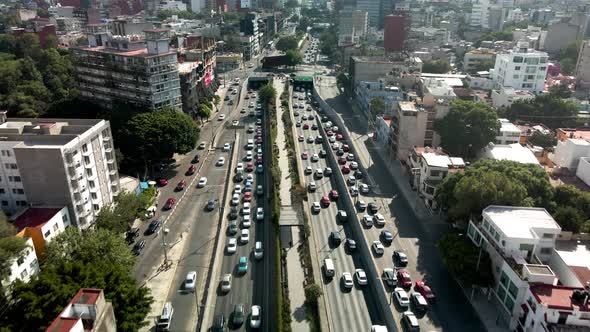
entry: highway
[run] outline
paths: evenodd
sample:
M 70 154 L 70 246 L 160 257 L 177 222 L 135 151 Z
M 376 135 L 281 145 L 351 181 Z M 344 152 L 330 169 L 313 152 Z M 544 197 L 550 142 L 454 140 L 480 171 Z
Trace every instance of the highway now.
M 334 331 L 364 331 L 370 328 L 372 319 L 370 312 L 376 312 L 373 301 L 363 288 L 367 286 L 360 286 L 356 283 L 352 290 L 345 290 L 342 286 L 340 279 L 343 272 L 350 272 L 353 276 L 356 268 L 363 268 L 364 264 L 362 257 L 354 252 L 349 252 L 346 248 L 345 239 L 350 237 L 356 240 L 346 225 L 338 222 L 336 217 L 339 202 L 333 200 L 328 207 L 322 207 L 321 212 L 317 214 L 311 213 L 310 223 L 313 228 L 313 238 L 318 252 L 310 254 L 319 256 L 321 261 L 326 258 L 332 258 L 335 268 L 335 275 L 332 280 L 327 279 L 322 272 L 322 280 L 316 281 L 322 285 L 326 299 L 330 328 Z M 302 114 L 312 115 L 312 112 L 297 108 L 301 115 L 296 116 L 291 112 L 292 122 L 302 121 L 302 126 L 296 128 L 297 136 L 304 135 L 304 142 L 298 142 L 298 137 L 295 138 L 298 149 L 297 157 L 301 160 L 300 166 L 304 168 L 310 166 L 315 174 L 316 169 L 325 169 L 327 165 L 325 158 L 320 158 L 318 162 L 313 162 L 310 157 L 324 148 L 322 144 L 310 143 L 306 140 L 310 137 L 317 137 L 320 131 L 311 129 L 312 123 L 316 123 L 315 119 L 302 120 Z M 315 192 L 308 192 L 308 200 L 303 207 L 311 211 L 311 203 L 320 202 L 321 198 L 337 187 L 331 177 L 324 177 L 320 179 L 314 179 L 314 174 L 307 174 L 302 182 L 306 187 L 313 180 L 318 188 Z M 334 248 L 330 246 L 329 236 L 332 231 L 339 231 L 343 240 L 341 245 Z M 309 154 L 308 160 L 302 160 L 301 154 L 305 152 Z M 291 101 L 298 104 L 305 102 L 295 98 Z M 304 129 L 305 124 L 309 125 L 310 129 Z M 305 109 L 309 106 L 306 100 Z M 373 320 L 379 319 L 373 316 Z M 372 306 L 373 310 L 369 310 Z

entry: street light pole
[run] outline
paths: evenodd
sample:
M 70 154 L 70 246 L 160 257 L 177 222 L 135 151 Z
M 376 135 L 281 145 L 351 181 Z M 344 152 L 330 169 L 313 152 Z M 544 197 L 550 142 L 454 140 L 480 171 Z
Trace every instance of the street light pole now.
M 164 264 L 167 268 L 168 261 L 167 252 L 167 246 L 165 238 L 168 233 L 169 233 L 169 229 L 167 228 L 166 228 L 162 230 L 162 241 L 164 252 L 165 259 Z

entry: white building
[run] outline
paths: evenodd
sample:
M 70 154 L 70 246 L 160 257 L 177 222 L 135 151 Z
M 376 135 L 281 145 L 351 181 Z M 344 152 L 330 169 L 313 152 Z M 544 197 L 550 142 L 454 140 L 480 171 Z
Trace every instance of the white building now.
M 160 2 L 158 6 L 159 10 L 163 10 L 182 11 L 186 11 L 187 9 L 187 5 L 181 1 L 171 0 L 165 0 Z
M 578 166 L 580 158 L 585 157 L 590 157 L 590 144 L 587 140 L 574 138 L 576 139 L 567 139 L 563 141 L 558 141 L 555 151 L 554 156 L 552 161 L 556 164 L 557 167 L 564 168 L 574 171 Z
M 470 25 L 473 27 L 480 27 L 486 29 L 489 27 L 489 17 L 488 19 L 489 12 L 489 0 L 476 0 L 472 2 L 472 7 Z
M 519 101 L 524 101 L 531 100 L 535 99 L 535 95 L 532 92 L 524 90 L 517 90 L 511 87 L 500 87 L 502 88 L 492 90 L 491 96 L 492 102 L 492 106 L 496 108 L 503 107 L 507 107 L 511 106 L 514 102 Z
M 518 46 L 506 53 L 501 53 L 496 56 L 496 60 L 494 68 L 491 72 L 492 78 L 495 82 L 496 88 L 507 87 L 511 87 L 517 90 L 525 90 L 537 93 L 544 91 L 545 85 L 545 80 L 547 73 L 548 57 L 547 53 L 528 48 L 525 43 L 518 43 Z
M 494 81 L 490 77 L 489 71 L 478 71 L 477 73 L 471 74 L 466 77 L 466 81 L 471 89 L 484 90 L 488 91 L 493 89 L 494 85 Z
M 12 223 L 17 228 L 19 236 L 32 238 L 34 248 L 38 257 L 43 257 L 45 254 L 46 244 L 50 242 L 53 238 L 65 230 L 70 224 L 70 218 L 68 208 L 64 206 L 55 208 L 49 207 L 32 207 L 28 208 L 12 218 Z
M 0 135 L 3 139 L 0 143 L 0 201 L 4 212 L 8 215 L 13 215 L 29 206 L 67 206 L 71 219 L 71 223 L 80 228 L 86 228 L 92 225 L 101 207 L 112 203 L 114 198 L 120 191 L 119 178 L 112 137 L 109 122 L 104 120 L 78 119 L 7 119 L 5 115 L 0 113 Z
M 499 130 L 498 134 L 495 139 L 495 144 L 507 145 L 517 143 L 519 143 L 520 139 L 521 132 L 519 128 L 513 124 L 507 119 L 499 119 L 501 126 Z
M 29 237 L 25 237 L 27 247 L 19 258 L 13 260 L 12 264 L 10 266 L 10 273 L 5 280 L 0 281 L 1 285 L 5 287 L 11 284 L 16 280 L 20 280 L 24 282 L 29 282 L 30 278 L 39 272 L 39 264 L 37 256 L 35 251 L 33 247 L 33 240 Z
M 418 106 L 413 102 L 402 101 L 397 104 L 396 111 L 391 122 L 391 133 L 392 137 L 391 141 L 393 153 L 400 160 L 406 160 L 415 147 L 432 146 L 431 144 L 427 144 L 427 142 L 432 143 L 432 138 L 434 134 L 434 129 L 427 130 L 427 124 L 430 113 L 425 108 Z M 429 135 L 427 138 L 427 131 Z
M 506 160 L 513 161 L 525 164 L 532 164 L 541 166 L 539 162 L 532 151 L 528 148 L 523 146 L 518 143 L 506 145 L 497 145 L 489 142 L 488 146 L 484 147 L 480 155 L 481 158 L 499 160 Z
M 196 13 L 200 13 L 202 10 L 207 8 L 207 0 L 190 0 L 190 8 L 192 12 Z

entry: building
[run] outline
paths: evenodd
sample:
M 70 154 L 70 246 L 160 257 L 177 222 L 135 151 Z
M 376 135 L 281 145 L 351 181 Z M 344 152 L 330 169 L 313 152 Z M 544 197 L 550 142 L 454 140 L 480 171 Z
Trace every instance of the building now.
M 472 2 L 472 7 L 470 23 L 471 27 L 478 28 L 482 28 L 487 29 L 489 26 L 488 12 L 489 12 L 489 0 L 477 0 Z
M 428 123 L 434 124 L 434 114 L 414 102 L 403 101 L 396 104 L 394 116 L 391 122 L 391 140 L 390 138 L 392 153 L 401 161 L 406 161 L 408 157 L 415 147 L 432 146 L 432 142 L 434 134 L 433 125 L 431 129 L 427 129 Z
M 503 107 L 507 107 L 511 106 L 514 102 L 519 101 L 524 101 L 531 100 L 535 99 L 535 95 L 529 91 L 523 90 L 517 90 L 513 88 L 509 87 L 502 87 L 498 90 L 492 90 L 491 95 L 492 102 L 492 106 L 496 108 Z
M 410 25 L 410 21 L 409 17 L 405 14 L 393 14 L 385 16 L 384 21 L 384 47 L 386 52 L 399 52 L 403 50 L 405 41 L 407 37 L 408 32 Z
M 3 211 L 8 215 L 13 215 L 29 206 L 67 206 L 71 224 L 83 229 L 92 225 L 100 209 L 104 206 L 113 203 L 113 197 L 120 193 L 119 179 L 109 122 L 104 120 L 82 119 L 6 119 L 5 114 L 0 123 L 0 134 L 3 138 L 0 144 L 2 166 L 0 172 L 0 197 Z
M 375 98 L 383 98 L 385 106 L 385 110 L 384 114 L 391 116 L 393 115 L 393 108 L 396 103 L 403 100 L 403 93 L 399 87 L 388 84 L 382 80 L 375 82 L 360 81 L 357 85 L 355 91 L 356 100 L 359 105 L 361 110 L 365 113 L 366 117 L 370 118 L 371 114 L 370 105 L 371 101 Z
M 17 236 L 24 238 L 27 246 L 21 254 L 19 258 L 14 259 L 10 265 L 10 273 L 5 279 L 0 281 L 1 285 L 4 287 L 11 285 L 14 281 L 19 280 L 24 282 L 28 282 L 32 276 L 36 275 L 39 271 L 39 263 L 38 258 L 34 249 L 33 238 L 27 237 L 20 232 Z
M 391 133 L 391 117 L 387 115 L 382 116 L 377 116 L 375 122 L 376 134 L 377 136 L 375 140 L 379 145 L 389 147 L 391 142 L 390 143 Z
M 373 27 L 377 27 L 381 26 L 383 18 L 382 17 L 381 0 L 356 0 L 356 10 L 362 11 L 368 13 L 368 22 L 369 26 Z
M 254 36 L 250 35 L 240 35 L 238 39 L 243 50 L 243 61 L 249 61 L 256 58 L 260 52 L 258 39 Z
M 248 61 L 256 57 L 260 53 L 261 49 L 260 43 L 261 39 L 261 36 L 259 32 L 259 25 L 258 23 L 259 17 L 257 13 L 251 12 L 253 13 L 248 13 L 245 17 L 240 20 L 240 35 L 239 39 L 242 47 L 244 51 L 244 60 Z
M 576 89 L 581 90 L 590 90 L 590 40 L 585 40 L 581 44 L 578 56 L 575 71 L 576 83 Z
M 23 211 L 18 215 L 12 218 L 12 222 L 19 232 L 19 236 L 32 239 L 34 249 L 37 257 L 44 257 L 46 249 L 46 244 L 70 225 L 70 219 L 67 207 L 56 208 L 42 207 L 32 207 Z
M 190 6 L 191 11 L 195 13 L 199 13 L 203 11 L 203 10 L 207 8 L 207 0 L 190 0 L 189 4 Z
M 440 148 L 434 149 L 427 147 L 415 147 L 408 158 L 406 165 L 411 176 L 412 187 L 419 192 L 419 196 L 423 199 L 426 206 L 430 209 L 437 209 L 437 204 L 435 198 L 437 188 L 447 175 L 454 172 L 461 171 L 465 168 L 465 163 L 462 158 L 455 157 L 451 157 L 444 153 Z
M 522 325 L 518 330 L 520 314 L 523 310 L 521 306 L 526 300 L 530 284 L 540 283 L 552 286 L 557 284 L 557 278 L 553 270 L 548 264 L 555 252 L 555 242 L 562 229 L 545 209 L 532 207 L 489 206 L 483 210 L 481 218 L 471 219 L 468 226 L 467 235 L 476 245 L 489 254 L 492 264 L 491 270 L 494 274 L 495 283 L 491 289 L 491 301 L 497 304 L 501 316 L 508 321 L 510 330 L 525 331 Z M 526 331 L 546 331 L 537 326 L 529 327 Z
M 494 81 L 491 79 L 489 71 L 478 71 L 478 72 L 466 76 L 466 81 L 471 89 L 484 90 L 488 91 L 493 89 L 494 85 Z
M 498 134 L 495 139 L 494 143 L 502 145 L 508 145 L 520 142 L 521 131 L 518 127 L 513 124 L 507 119 L 498 119 L 501 125 Z
M 112 303 L 106 301 L 103 290 L 101 289 L 81 288 L 59 315 L 51 324 L 45 332 L 117 332 L 116 321 Z
M 367 12 L 363 11 L 346 9 L 347 10 L 341 10 L 339 13 L 338 35 L 340 44 L 345 40 L 350 40 L 354 43 L 358 43 L 361 37 L 363 37 L 367 34 L 368 26 L 368 16 Z
M 532 164 L 540 166 L 539 162 L 532 151 L 529 148 L 525 147 L 518 143 L 511 144 L 505 145 L 498 145 L 490 142 L 488 146 L 484 147 L 479 155 L 481 158 L 499 160 L 507 160 L 525 164 Z
M 183 46 L 180 51 L 180 61 L 178 70 L 179 72 L 183 111 L 195 117 L 200 99 L 204 97 L 211 98 L 214 94 L 217 88 L 217 84 L 215 78 L 216 55 L 215 50 L 215 40 L 211 38 L 207 38 L 200 36 L 187 36 L 183 41 Z
M 216 67 L 218 73 L 223 73 L 229 71 L 234 70 L 240 67 L 243 63 L 243 59 L 244 55 L 241 53 L 227 53 L 219 54 L 219 52 L 216 56 Z
M 110 34 L 105 24 L 88 25 L 87 37 L 89 42 L 88 46 L 71 48 L 71 53 L 81 96 L 94 101 L 107 108 L 111 108 L 118 103 L 126 103 L 146 109 L 156 109 L 164 107 L 181 108 L 181 98 L 176 51 L 169 48 L 170 37 L 168 29 L 153 29 L 144 31 L 146 37 L 138 35 L 116 36 Z
M 180 1 L 172 0 L 163 0 L 165 1 L 161 1 L 158 5 L 158 10 L 162 10 L 181 11 L 186 11 L 188 6 L 184 3 Z
M 545 40 L 544 50 L 550 53 L 554 54 L 564 50 L 567 46 L 576 41 L 579 36 L 580 38 L 581 28 L 578 24 L 567 22 L 558 22 L 550 24 L 548 28 L 547 33 Z
M 502 87 L 512 87 L 513 89 L 530 91 L 536 93 L 544 91 L 548 62 L 548 57 L 547 53 L 538 51 L 528 48 L 525 43 L 518 43 L 518 45 L 508 52 L 497 54 L 495 64 L 492 72 L 492 77 L 498 89 Z
M 496 53 L 494 50 L 488 49 L 479 48 L 465 53 L 463 61 L 463 70 L 467 72 L 475 72 L 484 70 L 489 70 L 494 64 Z M 489 64 L 489 68 L 479 68 L 486 64 Z
M 354 90 L 359 81 L 376 81 L 384 77 L 391 77 L 397 79 L 399 83 L 403 85 L 406 78 L 411 85 L 415 84 L 422 70 L 422 62 L 419 58 L 402 56 L 396 57 L 378 57 L 350 56 L 349 70 L 351 81 L 350 89 Z
M 576 170 L 580 162 L 580 158 L 585 157 L 590 157 L 590 145 L 589 140 L 577 138 L 568 138 L 564 140 L 558 140 L 556 148 L 555 146 L 553 161 L 557 167 L 566 168 L 572 171 Z
M 498 5 L 492 5 L 488 7 L 488 28 L 492 31 L 502 31 L 506 22 L 507 22 L 507 17 L 509 13 L 509 9 Z
M 533 26 L 529 26 L 525 29 L 514 29 L 512 33 L 513 33 L 513 41 L 523 41 L 528 42 L 531 47 L 535 49 L 543 49 L 544 47 L 547 31 L 542 29 L 541 27 Z

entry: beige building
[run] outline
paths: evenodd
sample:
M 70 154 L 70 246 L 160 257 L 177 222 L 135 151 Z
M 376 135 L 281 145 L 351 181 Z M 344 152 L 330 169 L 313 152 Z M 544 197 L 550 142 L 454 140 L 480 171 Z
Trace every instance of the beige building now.
M 464 71 L 469 72 L 475 72 L 479 70 L 488 70 L 494 67 L 495 54 L 496 54 L 494 50 L 479 48 L 481 49 L 472 50 L 464 54 L 463 67 Z M 485 61 L 490 62 L 490 68 L 476 68 Z
M 109 122 L 104 120 L 84 119 L 7 119 L 5 114 L 0 114 L 0 136 L 4 137 L 0 142 L 0 199 L 2 210 L 10 216 L 29 206 L 67 206 L 72 224 L 83 229 L 92 225 L 100 208 L 113 202 L 113 197 L 120 192 L 119 177 Z
M 394 155 L 400 160 L 405 161 L 416 146 L 420 147 L 427 146 L 427 142 L 432 142 L 432 136 L 435 131 L 427 129 L 427 124 L 429 120 L 429 116 L 435 118 L 425 108 L 418 105 L 414 102 L 407 102 L 403 101 L 396 104 L 394 116 L 391 122 L 391 142 Z
M 358 10 L 340 10 L 339 13 L 339 23 L 338 27 L 339 41 L 346 40 L 351 40 L 356 43 L 359 39 L 367 34 L 368 24 L 368 15 L 366 11 Z
M 575 75 L 577 83 L 576 85 L 576 89 L 581 90 L 590 90 L 590 40 L 585 40 L 581 45 L 578 57 L 575 71 Z
M 416 57 L 398 56 L 377 56 L 373 57 L 367 56 L 351 56 L 349 64 L 349 71 L 351 79 L 351 90 L 354 90 L 356 85 L 361 81 L 377 81 L 381 78 L 386 77 L 392 77 L 396 79 L 395 84 L 404 85 L 405 78 L 414 85 L 416 78 L 421 74 L 423 61 Z

